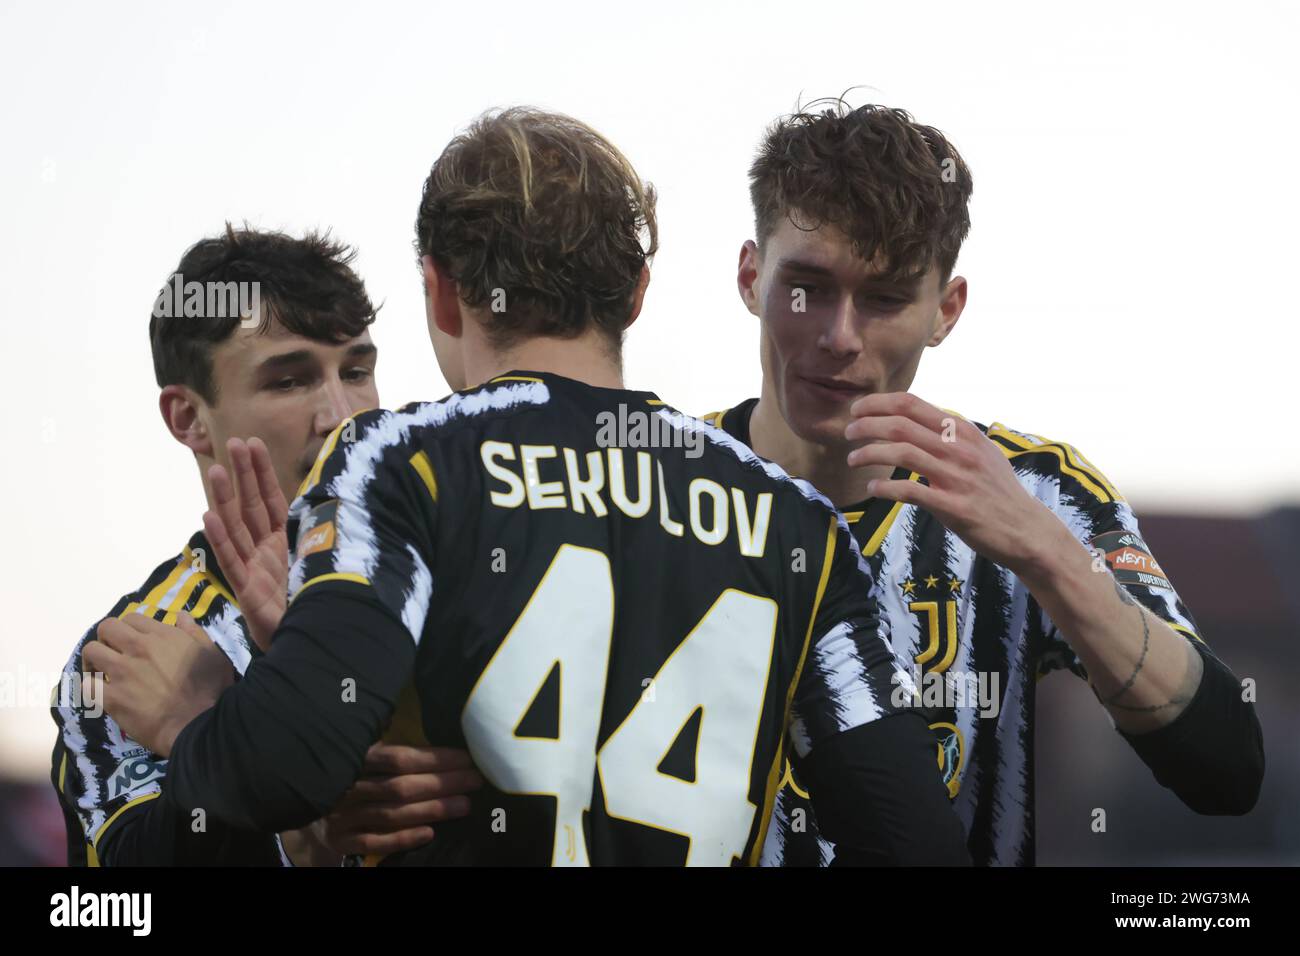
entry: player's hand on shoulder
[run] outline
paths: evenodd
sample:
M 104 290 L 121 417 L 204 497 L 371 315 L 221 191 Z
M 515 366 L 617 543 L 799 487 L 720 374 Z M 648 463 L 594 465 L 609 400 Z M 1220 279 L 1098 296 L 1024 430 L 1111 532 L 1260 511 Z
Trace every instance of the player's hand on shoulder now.
M 884 466 L 907 469 L 925 478 L 927 483 L 896 479 L 875 479 L 869 487 L 870 495 L 917 505 L 931 513 L 975 551 L 1015 572 L 1036 560 L 1032 548 L 1057 539 L 1064 528 L 1059 519 L 1020 483 L 1004 453 L 978 427 L 907 392 L 872 394 L 855 401 L 850 410 L 854 417 L 845 430 L 847 440 L 864 442 L 847 456 L 849 465 L 857 467 Z
M 334 811 L 317 824 L 317 837 L 334 851 L 345 854 L 389 854 L 421 846 L 434 838 L 435 824 L 467 816 L 470 811 L 469 795 L 481 788 L 484 782 L 466 751 L 440 747 L 419 747 L 379 743 L 368 750 L 363 774 Z
M 102 698 L 105 710 L 129 736 L 160 756 L 168 757 L 177 734 L 197 715 L 212 706 L 223 691 L 235 681 L 234 669 L 228 658 L 215 646 L 205 632 L 186 614 L 179 615 L 177 626 L 161 623 L 144 614 L 131 614 L 99 623 L 96 640 L 87 643 L 83 650 L 83 669 L 102 678 Z
M 204 514 L 204 527 L 219 564 L 231 584 L 252 640 L 266 653 L 287 605 L 288 565 L 287 520 L 288 506 L 276 479 L 269 453 L 260 439 L 253 438 L 246 442 L 230 438 L 227 448 L 233 471 L 233 478 L 222 465 L 213 465 L 208 472 L 214 507 Z

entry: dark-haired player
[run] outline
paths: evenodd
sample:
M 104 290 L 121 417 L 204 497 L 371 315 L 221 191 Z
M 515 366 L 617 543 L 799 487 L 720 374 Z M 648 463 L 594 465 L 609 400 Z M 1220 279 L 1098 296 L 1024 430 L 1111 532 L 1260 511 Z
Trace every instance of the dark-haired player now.
M 741 249 L 737 284 L 746 307 L 761 320 L 762 394 L 708 419 L 791 473 L 806 478 L 840 507 L 877 579 L 897 650 L 912 663 L 920 694 L 913 701 L 931 725 L 936 757 L 977 864 L 1029 864 L 1034 860 L 1033 724 L 1036 680 L 1061 667 L 1087 678 L 1121 734 L 1164 785 L 1200 813 L 1242 814 L 1254 806 L 1263 773 L 1262 732 L 1235 676 L 1203 642 L 1189 611 L 1141 537 L 1133 510 L 1105 477 L 1073 447 L 1006 428 L 973 424 L 908 393 L 924 350 L 943 343 L 964 310 L 968 282 L 952 273 L 969 225 L 970 172 L 943 134 L 898 110 L 868 105 L 853 111 L 837 100 L 784 119 L 769 129 L 749 173 L 757 237 Z M 807 822 L 807 803 L 797 768 L 787 768 L 763 860 L 770 863 L 813 864 L 828 858 L 830 847 Z
M 430 742 L 467 746 L 488 782 L 468 818 L 439 828 L 438 840 L 397 862 L 730 864 L 755 860 L 787 750 L 809 780 L 823 827 L 836 835 L 842 861 L 928 864 L 965 861 L 962 835 L 937 775 L 925 724 L 889 701 L 898 670 L 868 593 L 871 585 L 847 525 L 824 498 L 722 433 L 672 410 L 651 393 L 624 389 L 619 360 L 623 330 L 638 316 L 656 243 L 653 196 L 619 152 L 593 130 L 567 117 L 516 108 L 482 118 L 444 150 L 426 182 L 417 225 L 430 332 L 444 376 L 460 391 L 444 401 L 362 414 L 338 430 L 293 512 L 301 518 L 287 613 L 284 594 L 257 564 L 266 526 L 256 486 L 241 483 L 244 511 L 219 503 L 213 541 L 259 634 L 276 627 L 269 653 L 211 709 L 186 722 L 202 707 L 150 684 L 151 622 L 107 622 L 87 655 L 108 675 L 107 709 L 172 759 L 165 798 L 183 814 L 198 806 L 231 823 L 261 829 L 301 825 L 331 805 L 350 784 L 412 674 Z M 610 416 L 631 426 L 618 440 L 608 440 Z M 237 467 L 250 455 L 234 442 Z
M 228 226 L 224 234 L 198 242 L 185 253 L 155 304 L 149 332 L 162 417 L 172 436 L 193 453 L 207 500 L 214 500 L 207 468 L 225 462 L 229 437 L 259 436 L 267 453 L 265 483 L 290 497 L 306 476 L 327 435 L 347 416 L 378 404 L 375 379 L 376 348 L 367 332 L 375 313 L 362 282 L 350 266 L 352 250 L 312 233 L 302 238 Z M 67 822 L 69 862 L 75 865 L 277 864 L 282 858 L 276 837 L 181 813 L 159 798 L 167 771 L 166 760 L 123 732 L 110 717 L 86 709 L 64 691 L 51 710 L 60 731 L 51 772 Z M 181 614 L 190 615 L 233 666 L 242 673 L 257 654 L 228 581 L 203 531 L 198 531 L 179 555 L 163 561 L 139 588 L 121 598 L 108 616 L 149 618 L 173 625 Z M 447 808 L 407 801 L 398 825 L 384 829 L 354 809 L 358 803 L 400 802 L 382 778 L 401 774 L 406 792 L 422 799 L 465 791 L 473 782 L 465 756 L 403 747 L 377 747 L 369 765 L 375 775 L 322 830 L 322 837 L 344 851 L 406 846 L 430 836 L 427 824 Z M 297 860 L 329 858 L 316 840 L 299 833 L 285 843 Z M 65 670 L 69 678 L 82 673 L 81 649 L 96 633 L 92 627 L 73 653 Z M 429 786 L 434 771 L 445 772 L 439 788 Z

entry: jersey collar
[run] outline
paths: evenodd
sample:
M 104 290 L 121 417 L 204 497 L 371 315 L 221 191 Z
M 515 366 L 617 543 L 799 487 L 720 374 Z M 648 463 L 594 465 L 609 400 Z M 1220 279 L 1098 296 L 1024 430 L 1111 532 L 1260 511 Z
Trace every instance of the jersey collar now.
M 851 527 L 865 554 L 874 553 L 901 509 L 901 503 L 879 498 L 868 498 L 839 509 Z M 750 445 L 750 421 L 759 398 L 750 398 L 729 409 L 710 417 L 712 423 L 746 445 Z M 918 480 L 919 476 L 903 468 L 896 468 L 890 478 L 894 480 Z
M 623 401 L 632 400 L 659 407 L 667 405 L 654 392 L 600 387 L 552 373 L 527 370 L 512 370 L 483 383 L 487 385 L 500 383 L 523 382 L 541 383 L 560 388 L 582 389 L 604 394 L 621 397 Z

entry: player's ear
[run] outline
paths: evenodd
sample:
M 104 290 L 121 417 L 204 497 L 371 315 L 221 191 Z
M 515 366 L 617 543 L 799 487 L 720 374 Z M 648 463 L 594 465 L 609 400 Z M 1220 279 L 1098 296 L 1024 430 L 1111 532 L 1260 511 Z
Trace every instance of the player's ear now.
M 737 285 L 740 296 L 749 311 L 757 317 L 759 314 L 758 294 L 756 287 L 759 268 L 759 254 L 756 244 L 753 240 L 747 240 L 742 246 L 739 257 L 737 277 Z
M 165 424 L 174 439 L 197 454 L 209 457 L 213 456 L 212 440 L 198 407 L 199 397 L 185 386 L 174 384 L 163 387 L 159 399 L 159 409 Z
M 960 276 L 954 276 L 941 291 L 936 327 L 927 345 L 931 347 L 939 345 L 950 333 L 960 317 L 966 302 L 968 290 L 967 280 Z
M 442 265 L 429 256 L 421 256 L 421 267 L 425 285 L 427 315 L 430 325 L 452 338 L 460 338 L 463 332 L 463 319 L 458 287 L 456 282 Z
M 635 322 L 641 311 L 645 294 L 650 280 L 650 271 L 649 264 L 644 264 L 633 296 L 630 315 L 624 327 L 625 330 Z

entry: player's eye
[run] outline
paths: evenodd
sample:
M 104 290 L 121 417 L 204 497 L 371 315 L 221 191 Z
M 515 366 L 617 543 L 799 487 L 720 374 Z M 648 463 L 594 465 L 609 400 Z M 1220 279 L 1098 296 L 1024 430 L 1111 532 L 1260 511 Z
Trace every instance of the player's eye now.
M 285 377 L 271 383 L 270 388 L 275 391 L 286 392 L 291 391 L 299 385 L 298 379 L 291 377 Z
M 343 377 L 346 381 L 355 382 L 363 382 L 370 378 L 373 373 L 371 369 L 364 367 L 357 367 L 343 371 Z

